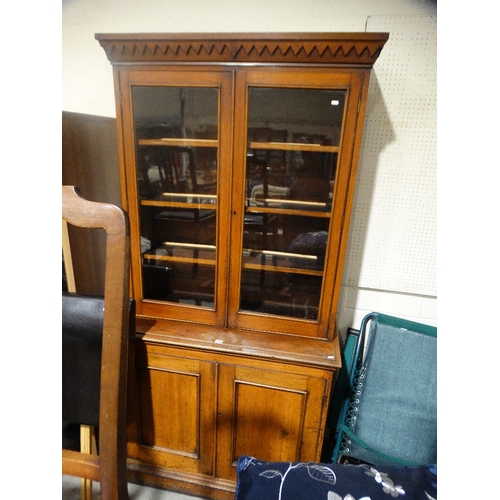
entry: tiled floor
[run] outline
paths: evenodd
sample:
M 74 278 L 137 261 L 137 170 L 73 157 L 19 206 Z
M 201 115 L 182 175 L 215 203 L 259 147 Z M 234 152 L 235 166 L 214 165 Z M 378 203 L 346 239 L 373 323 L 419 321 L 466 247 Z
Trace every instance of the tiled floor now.
M 194 497 L 172 492 L 129 483 L 129 487 L 128 488 L 130 500 L 199 500 L 199 497 Z M 62 477 L 62 500 L 81 500 L 81 482 L 80 478 L 64 475 Z M 99 487 L 99 483 L 93 482 L 93 500 L 100 500 Z

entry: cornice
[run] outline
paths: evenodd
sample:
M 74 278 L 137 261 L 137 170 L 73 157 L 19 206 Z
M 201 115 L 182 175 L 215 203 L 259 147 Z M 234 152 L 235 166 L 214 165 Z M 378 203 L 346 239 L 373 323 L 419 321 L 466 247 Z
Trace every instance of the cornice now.
M 97 34 L 95 37 L 103 48 L 111 64 L 134 63 L 239 63 L 312 64 L 351 65 L 372 67 L 389 37 L 389 33 L 294 33 L 252 34 L 248 33 L 216 34 Z

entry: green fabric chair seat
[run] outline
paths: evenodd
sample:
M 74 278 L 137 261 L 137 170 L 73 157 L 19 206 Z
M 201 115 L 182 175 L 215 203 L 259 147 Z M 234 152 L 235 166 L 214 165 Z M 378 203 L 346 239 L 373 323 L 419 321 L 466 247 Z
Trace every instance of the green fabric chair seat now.
M 345 402 L 341 418 L 339 435 L 333 458 L 335 462 L 342 456 L 354 458 L 368 463 L 380 465 L 418 465 L 435 464 L 437 460 L 437 328 L 377 313 L 372 313 L 363 319 L 355 352 L 355 371 L 350 373 L 351 393 L 349 400 Z

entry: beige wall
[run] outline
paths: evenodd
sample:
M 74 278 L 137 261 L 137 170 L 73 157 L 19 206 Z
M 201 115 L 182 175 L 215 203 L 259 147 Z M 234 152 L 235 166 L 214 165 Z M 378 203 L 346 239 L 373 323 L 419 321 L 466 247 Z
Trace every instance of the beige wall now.
M 184 0 L 180 1 L 164 0 L 62 0 L 62 104 L 63 110 L 106 116 L 115 116 L 111 69 L 102 49 L 94 38 L 94 32 L 206 32 L 227 31 L 231 32 L 272 31 L 364 31 L 368 19 L 372 16 L 382 16 L 436 14 L 436 3 L 430 0 L 255 0 L 251 2 L 239 0 Z
M 62 110 L 115 117 L 112 68 L 94 36 L 98 32 L 131 32 L 372 31 L 390 31 L 391 37 L 374 69 L 369 96 L 367 119 L 361 155 L 357 188 L 338 317 L 341 328 L 357 325 L 364 314 L 373 310 L 431 324 L 437 324 L 436 257 L 436 126 L 435 107 L 436 85 L 436 3 L 430 0 L 282 0 L 229 1 L 185 0 L 180 2 L 153 0 L 62 0 Z

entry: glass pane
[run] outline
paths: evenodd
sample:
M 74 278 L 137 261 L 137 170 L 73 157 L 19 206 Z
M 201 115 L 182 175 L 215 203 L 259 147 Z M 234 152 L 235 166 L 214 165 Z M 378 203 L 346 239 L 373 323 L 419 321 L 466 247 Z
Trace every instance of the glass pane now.
M 249 88 L 248 131 L 246 176 L 246 196 L 243 243 L 243 258 L 240 309 L 314 320 L 318 318 L 329 227 L 345 101 L 345 91 L 334 90 L 259 88 Z
M 141 86 L 133 88 L 133 105 L 137 152 L 137 184 L 139 196 L 141 247 L 143 258 L 143 294 L 144 298 L 213 308 L 215 290 L 217 192 L 218 134 L 218 88 L 154 87 Z

